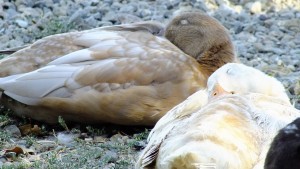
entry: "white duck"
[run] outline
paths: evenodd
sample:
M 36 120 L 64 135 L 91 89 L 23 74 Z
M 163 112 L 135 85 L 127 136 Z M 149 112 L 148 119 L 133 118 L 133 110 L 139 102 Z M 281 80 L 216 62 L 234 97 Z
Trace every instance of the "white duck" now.
M 158 121 L 148 138 L 148 145 L 142 152 L 136 164 L 136 168 L 156 168 L 160 169 L 187 168 L 203 168 L 207 167 L 225 169 L 240 169 L 263 168 L 264 161 L 270 142 L 276 134 L 278 130 L 300 115 L 298 110 L 293 107 L 288 100 L 281 83 L 275 79 L 253 68 L 240 64 L 233 63 L 225 65 L 213 73 L 208 80 L 208 87 L 209 91 L 201 90 L 193 94 L 189 98 L 172 109 Z M 264 86 L 269 86 L 270 90 L 264 90 Z M 260 82 L 265 82 L 262 86 Z
M 100 28 L 79 32 L 74 32 L 50 36 L 42 39 L 24 49 L 17 52 L 10 57 L 0 61 L 0 76 L 7 76 L 0 79 L 0 88 L 3 92 L 1 103 L 11 108 L 18 116 L 24 116 L 50 123 L 57 123 L 57 116 L 62 116 L 64 120 L 85 123 L 97 123 L 106 122 L 127 125 L 154 125 L 166 112 L 196 91 L 206 87 L 207 78 L 218 68 L 226 63 L 236 61 L 233 46 L 226 30 L 218 21 L 206 15 L 198 13 L 185 13 L 174 18 L 166 28 L 166 39 L 158 36 L 163 30 L 159 24 L 150 22 Z

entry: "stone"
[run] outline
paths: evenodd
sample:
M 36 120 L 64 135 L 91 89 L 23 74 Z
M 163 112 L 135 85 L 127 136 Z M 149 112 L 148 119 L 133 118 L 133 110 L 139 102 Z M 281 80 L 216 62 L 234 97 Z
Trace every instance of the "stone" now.
M 8 125 L 10 126 L 6 126 L 5 125 L 4 130 L 10 134 L 14 137 L 18 138 L 21 137 L 21 133 L 19 129 L 16 125 Z
M 57 138 L 58 145 L 59 144 L 67 146 L 73 146 L 75 144 L 75 140 L 73 140 L 79 137 L 79 134 L 67 133 L 58 133 Z
M 28 22 L 20 19 L 18 19 L 14 22 L 16 22 L 18 26 L 25 28 L 28 26 Z
M 300 78 L 296 83 L 294 89 L 295 95 L 299 98 L 297 98 L 300 102 Z

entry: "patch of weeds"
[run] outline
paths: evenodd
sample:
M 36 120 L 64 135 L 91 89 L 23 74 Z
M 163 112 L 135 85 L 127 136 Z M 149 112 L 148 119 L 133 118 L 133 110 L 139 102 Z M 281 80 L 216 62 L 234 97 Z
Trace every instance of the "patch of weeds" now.
M 144 130 L 146 131 L 136 134 L 133 135 L 133 139 L 137 140 L 138 141 L 144 140 L 147 139 L 148 136 L 150 132 L 150 130 L 146 129 Z
M 12 137 L 10 133 L 2 129 L 0 131 L 0 149 L 1 149 L 5 148 L 2 146 L 4 146 L 6 142 L 8 142 L 11 138 Z
M 68 32 L 71 30 L 76 28 L 76 25 L 73 23 L 69 23 L 69 25 L 67 20 L 62 20 L 58 18 L 51 18 L 46 20 L 41 20 L 41 22 L 38 26 L 39 32 L 32 32 L 34 38 L 38 39 L 51 35 Z
M 63 118 L 60 116 L 58 118 L 58 122 L 65 130 L 69 131 L 69 129 Z
M 7 125 L 10 121 L 11 121 L 8 115 L 8 113 L 4 113 L 6 114 L 0 114 L 0 127 Z
M 106 134 L 105 128 L 104 127 L 100 129 L 92 127 L 93 126 L 87 126 L 86 128 L 88 133 L 94 136 L 98 136 Z
M 100 147 L 106 149 L 111 150 L 115 150 L 121 152 L 123 152 L 129 149 L 130 148 L 129 146 L 124 144 L 125 143 L 115 142 L 106 142 L 105 144 L 101 144 Z
M 149 134 L 150 130 L 146 129 L 145 130 L 145 131 L 140 133 L 134 134 L 131 140 L 130 138 L 128 141 L 128 146 L 134 149 L 139 151 L 143 149 L 144 147 L 145 149 L 145 141 L 143 140 L 146 140 Z
M 76 149 L 72 149 L 65 152 L 63 151 L 56 152 L 54 151 L 43 154 L 42 158 L 43 160 L 38 161 L 34 163 L 31 167 L 34 168 L 56 168 L 99 168 L 98 165 L 97 160 L 98 162 L 98 157 L 102 155 L 103 154 L 103 150 L 95 146 L 90 146 L 83 144 L 78 144 L 77 146 L 76 144 Z
M 117 162 L 114 168 L 117 169 L 122 169 L 129 168 L 129 165 L 130 167 L 132 162 L 128 160 L 124 159 L 121 160 L 117 161 Z
M 31 146 L 35 143 L 36 143 L 36 138 L 32 136 L 26 136 L 25 139 L 25 143 L 26 147 L 30 147 Z
M 1 169 L 26 169 L 30 167 L 30 164 L 26 163 L 22 162 L 24 163 L 21 162 L 17 162 L 19 163 L 4 164 L 5 165 L 1 166 Z
M 55 167 L 53 165 L 56 163 L 58 163 L 58 154 L 55 152 L 49 152 L 45 154 L 43 154 L 42 159 L 44 160 L 34 162 L 33 164 L 32 162 L 31 168 L 45 168 L 45 167 L 50 169 Z

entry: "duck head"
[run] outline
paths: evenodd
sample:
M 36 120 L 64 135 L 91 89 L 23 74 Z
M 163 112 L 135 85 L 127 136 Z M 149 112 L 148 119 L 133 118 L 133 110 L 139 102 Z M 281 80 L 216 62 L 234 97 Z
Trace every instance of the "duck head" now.
M 187 54 L 193 57 L 198 61 L 203 72 L 209 76 L 217 69 L 223 65 L 230 62 L 236 62 L 237 60 L 234 52 L 234 48 L 232 42 L 228 33 L 227 29 L 223 26 L 215 19 L 207 15 L 197 12 L 187 12 L 179 15 L 172 20 L 167 26 L 165 32 L 165 37 L 183 51 Z
M 276 79 L 272 77 L 267 75 L 259 70 L 242 64 L 236 63 L 228 63 L 223 66 L 214 72 L 209 78 L 207 83 L 209 95 L 210 99 L 216 97 L 226 94 L 237 94 L 258 93 L 263 94 L 274 97 L 278 97 L 285 100 L 285 101 L 289 102 L 289 99 L 286 93 L 283 85 Z

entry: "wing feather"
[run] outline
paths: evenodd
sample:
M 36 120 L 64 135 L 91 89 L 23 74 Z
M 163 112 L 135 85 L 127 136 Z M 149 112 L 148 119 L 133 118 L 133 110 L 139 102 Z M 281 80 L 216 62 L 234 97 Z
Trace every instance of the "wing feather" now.
M 46 96 L 53 91 L 65 86 L 67 80 L 77 71 L 81 69 L 81 67 L 76 67 L 68 65 L 63 65 L 59 66 L 49 66 L 39 69 L 35 71 L 24 74 L 5 77 L 0 79 L 0 87 L 4 92 L 6 94 L 16 100 L 25 104 L 32 105 L 37 104 L 39 99 Z M 68 94 L 62 94 L 60 95 L 70 95 Z
M 144 22 L 142 23 L 104 27 L 78 32 L 72 32 L 53 35 L 43 38 L 28 46 L 24 48 L 23 47 L 18 51 L 9 56 L 4 59 L 0 60 L 0 77 L 16 74 L 24 73 L 32 71 L 44 66 L 48 63 L 56 59 L 69 54 L 80 50 L 88 48 L 94 45 L 101 46 L 101 42 L 104 47 L 106 43 L 112 43 L 112 41 L 122 41 L 122 39 L 130 37 L 130 32 L 142 32 L 145 34 L 152 34 L 160 36 L 163 35 L 158 32 L 163 32 L 164 26 L 155 22 Z M 64 62 L 68 62 L 68 60 L 63 60 Z M 78 59 L 77 61 L 84 60 L 82 59 Z M 85 50 L 80 52 L 86 52 Z M 56 62 L 52 62 L 53 65 Z
M 175 126 L 179 125 L 182 121 L 198 110 L 207 103 L 207 101 L 208 95 L 206 90 L 200 90 L 189 97 L 184 101 L 176 106 L 168 112 L 157 122 L 155 126 L 151 131 L 148 137 L 148 143 L 146 147 L 141 154 L 137 163 L 137 168 L 142 168 L 152 163 L 156 158 L 158 154 L 160 146 L 163 141 L 172 130 Z
M 192 67 L 186 67 L 186 63 L 176 60 L 176 54 L 172 55 L 169 52 L 161 51 L 156 52 L 156 57 L 153 57 L 153 51 L 144 49 L 144 58 L 132 57 L 125 55 L 121 58 L 110 59 L 112 58 L 98 60 L 92 57 L 89 51 L 81 53 L 82 55 L 80 62 L 75 62 L 79 60 L 78 54 L 75 52 L 65 56 L 59 59 L 61 64 L 49 65 L 31 72 L 11 77 L 10 76 L 0 79 L 0 88 L 9 96 L 24 104 L 35 105 L 39 103 L 38 100 L 41 100 L 46 97 L 70 97 L 79 89 L 87 87 L 102 91 L 101 84 L 115 84 L 124 85 L 129 83 L 133 85 L 149 85 L 165 83 L 171 80 L 184 80 L 180 78 L 192 78 L 196 75 L 192 74 L 197 72 L 190 73 Z M 111 88 L 109 91 L 114 90 L 114 85 L 107 85 Z M 92 58 L 92 60 L 86 60 L 82 58 Z M 186 76 L 180 75 L 184 73 L 187 74 Z M 103 92 L 107 91 L 104 87 Z M 129 52 L 129 54 L 134 54 Z M 181 70 L 186 69 L 186 71 Z

